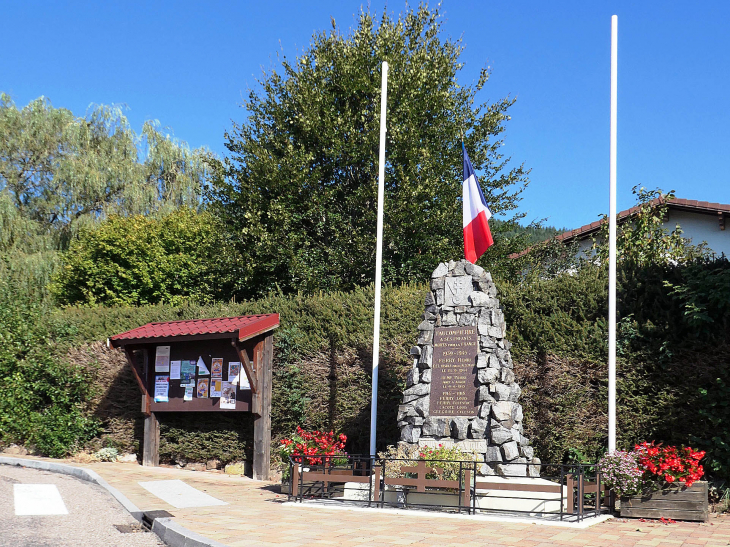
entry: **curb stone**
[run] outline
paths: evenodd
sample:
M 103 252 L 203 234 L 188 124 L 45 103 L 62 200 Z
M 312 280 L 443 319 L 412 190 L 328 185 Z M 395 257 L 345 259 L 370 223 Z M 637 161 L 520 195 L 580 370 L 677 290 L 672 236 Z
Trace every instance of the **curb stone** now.
M 144 516 L 144 512 L 135 505 L 117 489 L 108 484 L 104 479 L 93 470 L 81 468 L 59 463 L 4 456 L 0 456 L 0 464 L 37 469 L 72 476 L 81 480 L 97 484 L 109 492 L 140 524 Z M 158 518 L 153 521 L 152 530 L 161 540 L 171 547 L 227 547 L 223 544 L 215 541 L 187 529 L 174 522 L 173 518 Z

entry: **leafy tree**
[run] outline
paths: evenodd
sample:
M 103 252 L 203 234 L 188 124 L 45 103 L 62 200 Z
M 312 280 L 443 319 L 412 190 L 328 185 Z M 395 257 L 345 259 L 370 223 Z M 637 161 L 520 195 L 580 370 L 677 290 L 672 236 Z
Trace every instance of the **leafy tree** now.
M 632 190 L 636 198 L 635 211 L 629 219 L 617 225 L 617 260 L 627 267 L 640 267 L 668 263 L 688 263 L 708 255 L 706 244 L 702 243 L 696 245 L 682 236 L 683 232 L 680 225 L 671 230 L 664 226 L 668 210 L 667 203 L 675 198 L 674 190 L 664 193 L 660 189 L 650 190 L 636 186 Z M 607 262 L 609 253 L 609 227 L 608 218 L 604 215 L 600 231 L 594 240 L 593 249 L 602 262 Z
M 113 216 L 94 228 L 83 228 L 63 256 L 63 265 L 51 288 L 60 304 L 139 305 L 161 303 L 178 303 L 190 299 L 196 301 L 225 300 L 236 291 L 238 260 L 216 218 L 205 212 L 199 213 L 192 209 L 183 207 L 159 219 L 139 215 L 131 217 Z
M 248 258 L 245 271 L 246 296 L 277 288 L 286 291 L 344 288 L 371 283 L 374 279 L 381 61 L 389 62 L 384 243 L 384 279 L 395 282 L 426 277 L 440 261 L 463 254 L 461 209 L 462 167 L 462 135 L 493 212 L 509 220 L 527 180 L 524 166 L 509 168 L 507 159 L 500 154 L 501 136 L 513 99 L 507 98 L 491 104 L 476 100 L 490 75 L 486 67 L 472 86 L 456 81 L 463 67 L 461 40 L 443 39 L 440 11 L 424 5 L 400 15 L 397 20 L 383 14 L 378 23 L 370 11 L 361 12 L 356 29 L 345 35 L 333 22 L 331 31 L 314 34 L 310 48 L 294 61 L 283 58 L 281 68 L 263 74 L 259 91 L 251 91 L 245 103 L 247 119 L 226 133 L 226 146 L 231 155 L 221 165 L 209 196 L 215 211 L 234 232 L 241 252 Z M 490 250 L 488 261 L 513 250 L 506 245 L 502 253 Z
M 97 106 L 86 118 L 77 118 L 68 110 L 55 108 L 43 96 L 19 110 L 6 94 L 0 94 L 0 192 L 9 196 L 23 219 L 35 222 L 38 230 L 58 236 L 58 245 L 64 245 L 76 228 L 113 214 L 128 215 L 167 212 L 182 205 L 196 206 L 213 157 L 206 149 L 190 150 L 187 145 L 163 134 L 157 122 L 146 121 L 139 136 L 134 132 L 119 107 Z

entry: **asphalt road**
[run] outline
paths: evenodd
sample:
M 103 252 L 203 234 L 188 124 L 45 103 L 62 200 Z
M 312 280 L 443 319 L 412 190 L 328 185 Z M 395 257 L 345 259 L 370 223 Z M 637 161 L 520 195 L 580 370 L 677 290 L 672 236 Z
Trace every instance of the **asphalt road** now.
M 118 502 L 101 487 L 69 476 L 37 470 L 0 465 L 0 547 L 155 547 L 164 545 L 155 534 L 141 530 L 136 520 L 129 515 Z M 114 525 L 128 525 L 127 531 L 121 533 Z M 61 513 L 65 510 L 68 514 L 15 514 L 20 513 Z

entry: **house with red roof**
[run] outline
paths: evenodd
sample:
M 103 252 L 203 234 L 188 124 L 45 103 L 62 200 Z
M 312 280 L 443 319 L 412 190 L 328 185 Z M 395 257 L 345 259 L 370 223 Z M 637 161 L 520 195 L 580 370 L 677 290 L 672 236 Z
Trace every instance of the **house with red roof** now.
M 671 232 L 678 226 L 681 228 L 683 237 L 691 240 L 693 244 L 706 243 L 708 248 L 718 256 L 723 255 L 730 257 L 730 227 L 726 229 L 730 224 L 730 204 L 715 203 L 677 198 L 669 199 L 662 196 L 651 201 L 652 206 L 666 205 L 667 209 L 663 224 L 666 229 Z M 580 254 L 590 251 L 593 244 L 593 240 L 606 220 L 599 220 L 576 229 L 567 231 L 554 238 L 565 243 L 576 243 Z M 638 213 L 639 205 L 630 209 L 619 212 L 617 216 L 617 223 L 629 222 L 634 215 Z M 529 249 L 519 253 L 515 253 L 509 257 L 514 258 L 524 255 Z

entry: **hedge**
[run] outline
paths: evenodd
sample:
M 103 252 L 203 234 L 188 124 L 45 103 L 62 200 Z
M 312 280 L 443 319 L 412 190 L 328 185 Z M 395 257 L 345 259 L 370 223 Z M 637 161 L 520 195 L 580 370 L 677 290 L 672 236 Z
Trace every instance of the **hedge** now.
M 119 354 L 103 346 L 105 338 L 148 322 L 275 312 L 281 314 L 281 327 L 275 332 L 274 389 L 272 419 L 274 440 L 291 433 L 297 425 L 314 429 L 333 429 L 348 435 L 348 452 L 364 452 L 368 448 L 373 290 L 369 288 L 349 292 L 311 295 L 273 295 L 256 301 L 207 305 L 69 308 L 50 313 L 42 320 L 54 337 L 55 361 L 97 380 L 102 392 L 84 398 L 87 414 L 98 420 L 103 432 L 84 441 L 88 447 L 110 446 L 137 451 L 142 432 L 137 389 Z M 728 447 L 728 374 L 730 297 L 724 292 L 730 267 L 726 260 L 707 263 L 621 271 L 618 376 L 618 443 L 621 448 L 646 439 L 685 444 L 708 450 L 708 468 L 712 476 L 730 478 L 730 451 Z M 586 266 L 572 275 L 497 282 L 508 325 L 525 414 L 526 430 L 543 462 L 577 458 L 595 459 L 605 450 L 607 422 L 606 321 L 607 277 L 605 268 Z M 397 441 L 396 412 L 410 362 L 407 352 L 415 340 L 427 286 L 411 284 L 383 290 L 379 400 L 379 449 Z M 250 453 L 250 420 L 181 414 L 166 417 L 161 424 L 161 456 L 168 461 L 237 460 Z M 1 431 L 3 442 L 13 441 L 13 432 Z

